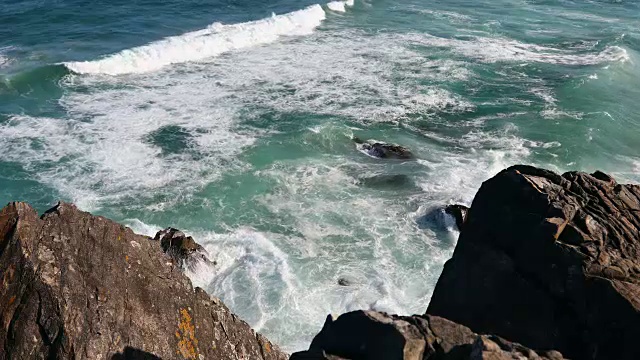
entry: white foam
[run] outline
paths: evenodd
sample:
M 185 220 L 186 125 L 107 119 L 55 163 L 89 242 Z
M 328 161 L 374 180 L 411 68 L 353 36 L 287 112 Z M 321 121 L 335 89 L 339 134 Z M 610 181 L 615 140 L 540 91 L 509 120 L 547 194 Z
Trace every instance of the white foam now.
M 9 65 L 13 62 L 9 55 L 7 53 L 15 49 L 14 47 L 10 46 L 6 46 L 4 47 L 0 47 L 0 69 Z
M 512 39 L 475 36 L 470 36 L 464 39 L 454 38 L 443 38 L 425 34 L 415 34 L 409 37 L 414 41 L 428 46 L 445 47 L 451 48 L 456 52 L 470 58 L 474 58 L 483 62 L 491 63 L 508 61 L 535 62 L 566 65 L 593 65 L 610 62 L 623 62 L 630 59 L 626 49 L 618 46 L 610 46 L 597 53 L 580 53 L 533 44 L 524 43 Z
M 376 309 L 406 314 L 423 312 L 433 289 L 428 283 L 436 279 L 443 263 L 450 254 L 451 248 L 439 248 L 433 232 L 419 229 L 416 220 L 420 215 L 417 204 L 432 203 L 421 196 L 398 203 L 375 192 L 368 194 L 356 185 L 356 177 L 375 175 L 376 163 L 368 165 L 342 158 L 337 158 L 332 161 L 307 159 L 299 162 L 280 162 L 258 174 L 262 177 L 278 179 L 279 186 L 270 194 L 262 196 L 260 202 L 274 213 L 293 215 L 293 225 L 301 236 L 279 240 L 288 242 L 283 250 L 296 265 L 295 277 L 304 290 L 295 291 L 283 318 L 273 318 L 267 322 L 269 333 L 292 350 L 303 348 L 318 329 L 327 313 L 338 313 L 358 309 Z M 345 276 L 355 280 L 353 286 L 342 287 L 337 284 L 337 278 Z M 418 256 L 421 252 L 430 254 L 429 260 Z
M 66 198 L 86 210 L 95 210 L 106 204 L 114 205 L 128 198 L 135 198 L 137 204 L 144 204 L 143 198 L 157 198 L 152 204 L 161 208 L 164 203 L 179 203 L 185 201 L 193 192 L 217 178 L 223 173 L 244 166 L 237 158 L 237 153 L 254 142 L 256 133 L 238 132 L 234 130 L 237 107 L 225 100 L 226 92 L 213 89 L 208 93 L 205 86 L 196 86 L 187 79 L 180 81 L 166 79 L 171 85 L 143 79 L 135 87 L 124 87 L 119 83 L 112 85 L 87 79 L 77 84 L 82 88 L 87 85 L 91 91 L 70 91 L 60 100 L 70 116 L 62 119 L 16 116 L 0 126 L 0 160 L 18 162 L 35 173 L 39 181 L 56 189 Z M 188 134 L 184 145 L 178 145 L 175 152 L 164 153 L 161 147 L 173 144 L 154 144 L 150 138 L 151 134 L 173 126 Z M 66 89 L 73 89 L 77 85 L 68 84 Z
M 98 60 L 78 62 L 68 62 L 64 64 L 74 72 L 84 74 L 101 74 L 114 75 L 154 71 L 171 64 L 202 60 L 230 51 L 273 42 L 283 36 L 304 35 L 310 34 L 325 18 L 325 11 L 318 5 L 314 5 L 304 9 L 282 15 L 274 15 L 270 18 L 244 23 L 230 25 L 212 24 L 209 28 L 168 38 L 142 46 L 125 50 Z
M 413 110 L 414 112 L 425 111 L 436 111 L 439 113 L 455 113 L 471 111 L 476 107 L 473 104 L 454 94 L 446 90 L 438 88 L 426 88 L 423 93 L 413 95 L 403 100 L 403 103 L 409 111 Z
M 348 0 L 344 1 L 332 1 L 328 3 L 327 2 L 327 6 L 330 10 L 338 12 L 346 12 L 346 7 L 350 7 L 354 5 L 354 0 Z
M 447 19 L 453 22 L 459 23 L 463 22 L 467 23 L 468 22 L 476 20 L 468 15 L 461 14 L 456 12 L 446 11 L 440 11 L 428 9 L 413 9 L 413 11 L 423 14 L 431 15 L 431 16 L 442 19 Z
M 233 56 L 215 59 L 216 68 L 203 67 L 229 88 L 242 88 L 247 103 L 283 112 L 297 112 L 301 109 L 315 113 L 347 116 L 356 120 L 370 121 L 395 121 L 413 113 L 461 112 L 470 108 L 469 102 L 460 96 L 433 84 L 451 80 L 464 81 L 473 75 L 464 62 L 430 59 L 412 49 L 401 34 L 367 34 L 357 30 L 342 29 L 338 32 L 323 31 L 293 42 L 281 42 L 267 47 L 253 48 Z M 434 81 L 430 84 L 425 84 L 424 78 Z M 396 74 L 403 74 L 399 79 Z

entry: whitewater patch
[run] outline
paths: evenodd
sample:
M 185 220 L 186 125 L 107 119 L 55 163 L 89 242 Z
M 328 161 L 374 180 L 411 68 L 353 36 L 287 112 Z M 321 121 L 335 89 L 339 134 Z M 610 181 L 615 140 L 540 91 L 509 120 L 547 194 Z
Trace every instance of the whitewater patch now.
M 506 62 L 534 62 L 573 66 L 584 65 L 594 65 L 611 62 L 624 62 L 630 60 L 626 49 L 618 46 L 609 46 L 597 53 L 578 53 L 567 50 L 520 42 L 512 39 L 504 38 L 495 38 L 476 36 L 470 36 L 463 39 L 459 38 L 443 38 L 425 34 L 415 34 L 406 36 L 413 42 L 431 47 L 439 47 L 450 48 L 461 55 L 487 63 Z
M 11 51 L 15 49 L 15 48 L 11 46 L 7 46 L 5 47 L 0 47 L 0 68 L 2 68 L 8 66 L 12 63 L 11 57 L 7 54 Z
M 199 103 L 199 89 L 177 86 L 182 97 L 177 97 L 172 93 L 138 90 L 134 96 L 131 89 L 115 87 L 105 91 L 72 92 L 60 101 L 69 111 L 69 118 L 51 118 L 16 115 L 0 126 L 0 160 L 20 163 L 27 170 L 33 172 L 38 181 L 53 187 L 84 210 L 94 211 L 106 205 L 117 206 L 132 199 L 141 207 L 150 204 L 162 205 L 184 202 L 198 189 L 219 177 L 222 173 L 244 167 L 243 163 L 237 159 L 237 154 L 255 141 L 256 132 L 250 133 L 234 130 L 234 109 L 229 109 L 221 99 L 212 105 Z M 171 140 L 177 130 L 184 138 L 181 144 Z M 218 93 L 219 99 L 225 95 Z
M 95 61 L 72 62 L 63 63 L 72 71 L 82 74 L 97 74 L 116 75 L 132 73 L 143 73 L 157 70 L 167 65 L 201 60 L 219 55 L 230 51 L 273 42 L 284 36 L 297 36 L 310 34 L 324 20 L 326 15 L 321 6 L 316 4 L 301 10 L 281 15 L 273 15 L 269 18 L 245 23 L 226 25 L 215 23 L 204 29 L 168 38 L 142 46 L 125 50 Z
M 334 1 L 327 3 L 327 6 L 330 10 L 338 12 L 346 12 L 346 7 L 352 7 L 354 4 L 354 0 L 347 0 L 345 1 Z

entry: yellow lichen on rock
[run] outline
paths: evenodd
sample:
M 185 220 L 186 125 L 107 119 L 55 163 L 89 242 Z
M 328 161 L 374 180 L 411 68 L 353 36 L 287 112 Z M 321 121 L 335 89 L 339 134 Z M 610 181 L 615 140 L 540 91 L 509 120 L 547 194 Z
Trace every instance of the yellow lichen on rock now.
M 177 354 L 181 355 L 185 359 L 197 359 L 198 355 L 197 350 L 198 341 L 195 335 L 195 328 L 192 323 L 192 319 L 187 309 L 180 309 L 180 317 L 178 325 L 178 331 L 176 332 L 176 336 L 179 340 Z

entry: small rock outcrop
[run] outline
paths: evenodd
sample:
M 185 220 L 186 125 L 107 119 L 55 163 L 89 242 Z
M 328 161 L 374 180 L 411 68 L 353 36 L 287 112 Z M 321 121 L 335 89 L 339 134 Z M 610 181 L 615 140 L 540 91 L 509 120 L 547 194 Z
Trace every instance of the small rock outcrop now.
M 357 145 L 359 150 L 372 157 L 388 159 L 412 159 L 413 155 L 410 150 L 405 147 L 399 145 L 375 141 L 372 140 L 364 141 L 359 138 L 355 137 L 352 139 Z
M 462 230 L 464 224 L 466 220 L 467 214 L 469 209 L 466 206 L 458 204 L 446 205 L 444 212 L 454 217 L 458 230 Z
M 155 235 L 154 240 L 160 242 L 160 245 L 163 251 L 169 255 L 176 264 L 183 268 L 194 269 L 197 263 L 202 262 L 211 265 L 215 265 L 216 263 L 210 260 L 207 251 L 190 236 L 186 236 L 182 231 L 174 228 L 167 228 L 160 231 Z
M 179 359 L 190 360 L 213 359 L 254 359 L 275 360 L 286 359 L 286 355 L 233 314 L 221 301 L 194 287 L 176 264 L 163 254 L 159 242 L 134 233 L 129 229 L 105 218 L 80 211 L 74 205 L 61 203 L 39 217 L 34 209 L 24 203 L 11 203 L 0 211 L 0 359 Z
M 373 311 L 355 311 L 341 315 L 335 322 L 330 314 L 322 329 L 312 341 L 309 350 L 292 354 L 289 360 L 336 360 L 340 359 L 351 360 L 361 359 L 374 360 L 509 360 L 563 360 L 562 355 L 556 351 L 542 352 L 538 353 L 523 346 L 495 336 L 478 335 L 466 327 L 436 316 L 399 316 Z
M 514 166 L 503 171 L 484 183 L 473 201 L 452 258 L 446 263 L 426 313 L 441 316 L 469 327 L 478 332 L 495 334 L 535 349 L 555 349 L 572 359 L 640 359 L 640 347 L 635 343 L 640 336 L 640 186 L 619 184 L 611 177 L 601 172 L 592 173 L 569 172 L 562 175 L 529 166 Z

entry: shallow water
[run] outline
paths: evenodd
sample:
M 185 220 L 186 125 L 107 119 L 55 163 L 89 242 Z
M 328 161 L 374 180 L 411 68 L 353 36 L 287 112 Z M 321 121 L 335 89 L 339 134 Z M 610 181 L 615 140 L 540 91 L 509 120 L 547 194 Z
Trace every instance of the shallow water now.
M 439 210 L 445 203 L 470 203 L 480 183 L 510 164 L 529 163 L 559 171 L 604 169 L 622 181 L 640 181 L 640 67 L 640 4 L 636 1 L 365 1 L 324 3 L 284 1 L 264 2 L 242 0 L 205 2 L 109 1 L 89 4 L 82 1 L 20 1 L 0 8 L 0 57 L 0 201 L 26 200 L 42 211 L 59 199 L 75 202 L 80 208 L 113 218 L 147 235 L 169 225 L 185 230 L 205 245 L 220 265 L 190 274 L 194 282 L 220 298 L 235 312 L 288 351 L 304 348 L 329 314 L 367 307 L 405 314 L 424 312 L 443 264 L 451 254 L 457 237 L 452 221 Z M 406 145 L 418 158 L 411 161 L 387 161 L 371 158 L 358 151 L 351 136 Z M 339 277 L 347 277 L 353 286 L 338 286 Z

